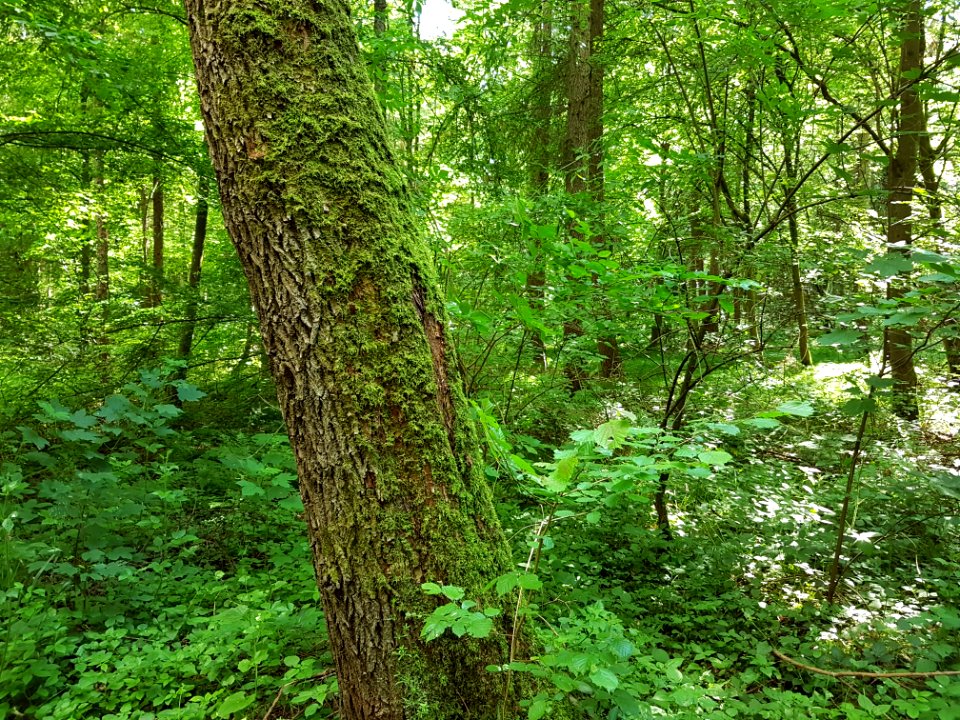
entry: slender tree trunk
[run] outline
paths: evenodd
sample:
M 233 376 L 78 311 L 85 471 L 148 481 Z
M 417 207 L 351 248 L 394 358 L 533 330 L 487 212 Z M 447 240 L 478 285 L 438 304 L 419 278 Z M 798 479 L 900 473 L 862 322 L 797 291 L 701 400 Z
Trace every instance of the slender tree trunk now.
M 374 34 L 377 39 L 382 39 L 386 32 L 388 25 L 389 12 L 387 0 L 373 0 L 374 24 Z M 387 70 L 384 63 L 375 63 L 372 72 L 374 79 L 374 86 L 377 97 L 383 99 L 386 88 L 386 83 L 385 81 Z
M 942 200 L 940 194 L 940 183 L 935 166 L 938 155 L 932 144 L 926 121 L 926 112 L 923 116 L 923 130 L 919 137 L 919 168 L 925 192 L 924 200 L 936 232 L 940 237 L 945 232 L 943 225 Z M 960 393 L 960 325 L 955 317 L 945 319 L 943 326 L 945 333 L 943 341 L 949 376 L 952 381 L 951 388 Z
M 199 291 L 203 257 L 208 221 L 208 205 L 207 196 L 209 183 L 207 175 L 201 169 L 198 180 L 198 199 L 188 280 L 189 294 L 186 309 L 184 329 L 180 339 L 178 350 L 178 357 L 185 362 L 189 361 L 192 350 L 200 298 Z M 179 378 L 186 379 L 187 369 L 185 364 L 179 371 Z
M 296 460 L 317 575 L 341 692 L 341 717 L 350 720 L 422 718 L 490 718 L 517 713 L 506 674 L 486 672 L 487 665 L 504 661 L 506 627 L 484 640 L 443 637 L 427 646 L 420 637 L 423 617 L 437 602 L 421 592 L 420 583 L 434 581 L 465 587 L 469 597 L 478 597 L 487 581 L 513 567 L 482 473 L 482 463 L 464 399 L 430 252 L 418 230 L 354 36 L 348 5 L 340 0 L 186 0 L 207 139 L 218 178 L 225 221 L 246 274 Z
M 887 174 L 887 235 L 888 253 L 892 255 L 908 255 L 912 242 L 912 200 L 916 178 L 919 141 L 919 136 L 923 128 L 922 107 L 917 87 L 913 83 L 913 76 L 921 70 L 924 44 L 921 0 L 909 0 L 901 26 L 902 37 L 898 81 L 901 88 L 896 151 L 890 158 Z M 893 391 L 893 410 L 903 419 L 914 420 L 918 417 L 917 378 L 913 358 L 912 337 L 907 327 L 889 326 L 884 333 L 884 349 L 894 382 Z M 891 278 L 887 290 L 887 300 L 900 300 L 906 293 L 903 280 Z
M 570 196 L 579 195 L 587 198 L 593 211 L 591 222 L 600 229 L 603 223 L 604 181 L 603 158 L 603 69 L 597 56 L 603 33 L 605 8 L 603 0 L 572 0 L 566 86 L 567 102 L 566 129 L 562 152 L 562 162 L 565 174 L 565 189 Z M 618 345 L 615 336 L 597 338 L 597 347 L 601 358 L 600 377 L 611 377 L 619 371 L 621 362 Z M 581 368 L 568 364 L 566 370 L 572 389 L 579 390 L 585 377 Z M 571 321 L 565 324 L 565 337 L 569 340 L 583 333 L 580 321 Z M 601 229 L 589 240 L 599 247 L 606 246 L 605 232 Z
M 106 331 L 110 316 L 110 271 L 109 254 L 110 248 L 108 227 L 102 206 L 105 185 L 103 151 L 96 151 L 91 158 L 92 179 L 97 210 L 94 220 L 96 239 L 95 285 L 94 298 L 100 310 L 100 332 L 96 342 L 100 349 L 98 362 L 102 381 L 105 385 L 109 383 L 110 373 L 110 341 Z
M 789 237 L 790 259 L 791 291 L 797 321 L 798 335 L 798 348 L 800 361 L 803 366 L 809 366 L 813 364 L 809 340 L 809 331 L 800 263 L 800 246 L 797 199 L 796 198 L 797 180 L 796 159 L 795 154 L 799 154 L 799 139 L 785 130 L 783 143 L 787 183 L 783 188 L 788 199 L 785 206 L 787 217 Z
M 85 232 L 80 250 L 80 271 L 78 281 L 78 289 L 81 299 L 90 294 L 91 288 L 90 283 L 92 267 L 92 240 L 96 235 L 96 220 L 88 215 L 85 221 Z M 91 192 L 91 162 L 89 152 L 83 150 L 81 162 L 81 172 L 80 184 L 85 194 L 89 196 Z M 84 336 L 80 341 L 85 345 L 87 340 Z
M 552 5 L 550 0 L 541 0 L 540 13 L 535 22 L 531 44 L 531 51 L 534 81 L 534 90 L 531 102 L 530 114 L 533 119 L 533 128 L 529 166 L 531 195 L 536 199 L 542 197 L 549 191 L 551 150 L 554 146 L 552 129 L 554 64 L 552 46 Z M 527 274 L 526 293 L 531 308 L 538 316 L 542 316 L 544 307 L 546 276 L 541 248 L 542 242 L 538 237 L 533 243 L 534 247 L 531 259 L 531 271 Z M 535 330 L 533 336 L 538 365 L 544 371 L 547 367 L 546 347 L 542 332 Z
M 150 287 L 148 299 L 148 307 L 159 307 L 162 302 L 163 292 L 164 264 L 164 181 L 161 167 L 158 160 L 154 174 L 151 197 L 152 221 L 152 265 L 150 275 Z

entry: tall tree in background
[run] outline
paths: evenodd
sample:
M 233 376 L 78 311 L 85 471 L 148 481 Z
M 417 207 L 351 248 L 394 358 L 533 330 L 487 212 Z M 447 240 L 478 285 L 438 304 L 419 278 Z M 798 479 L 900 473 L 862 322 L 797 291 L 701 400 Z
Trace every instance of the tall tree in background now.
M 592 238 L 583 238 L 602 246 L 605 241 L 603 210 L 604 194 L 603 113 L 603 67 L 598 54 L 603 35 L 605 15 L 604 0 L 574 0 L 570 5 L 570 26 L 566 86 L 567 105 L 566 126 L 561 161 L 565 177 L 565 191 L 572 196 L 581 196 L 589 210 L 588 216 L 594 229 Z M 602 337 L 597 339 L 597 348 L 601 358 L 601 377 L 611 377 L 620 365 L 619 351 L 615 337 Z M 582 384 L 581 370 L 568 366 L 567 372 L 574 390 L 579 390 Z M 578 320 L 565 323 L 565 336 L 570 337 L 582 334 L 582 328 Z
M 502 661 L 499 640 L 442 639 L 427 648 L 419 637 L 421 618 L 431 608 L 418 585 L 426 580 L 458 584 L 477 594 L 487 579 L 510 569 L 509 555 L 484 480 L 455 359 L 429 253 L 418 232 L 357 47 L 347 5 L 341 1 L 273 0 L 186 0 L 208 144 L 219 181 L 224 217 L 247 277 L 297 463 L 316 570 L 338 674 L 344 718 L 492 718 L 510 694 L 503 675 L 486 673 L 485 666 Z
M 899 30 L 901 39 L 899 69 L 895 81 L 895 87 L 900 93 L 899 112 L 896 119 L 896 150 L 890 155 L 887 171 L 887 252 L 894 256 L 908 255 L 912 242 L 912 202 L 918 166 L 919 138 L 924 128 L 923 111 L 916 80 L 922 68 L 924 40 L 921 0 L 911 0 L 905 6 Z M 912 420 L 918 418 L 917 392 L 917 377 L 914 365 L 912 339 L 909 329 L 902 326 L 892 325 L 886 328 L 884 339 L 884 351 L 894 381 L 893 394 L 893 409 L 903 418 Z M 902 281 L 892 278 L 887 289 L 887 300 L 900 300 L 906 293 Z

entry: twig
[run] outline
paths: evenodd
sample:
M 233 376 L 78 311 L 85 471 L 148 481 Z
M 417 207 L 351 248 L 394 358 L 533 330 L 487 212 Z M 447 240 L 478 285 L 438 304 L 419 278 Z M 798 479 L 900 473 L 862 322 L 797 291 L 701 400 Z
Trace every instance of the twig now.
M 847 677 L 855 677 L 881 679 L 892 678 L 925 678 L 943 676 L 960 676 L 960 670 L 955 670 L 920 672 L 881 672 L 859 671 L 838 671 L 821 669 L 801 662 L 774 649 L 772 653 L 778 658 L 800 668 L 814 673 L 836 678 Z

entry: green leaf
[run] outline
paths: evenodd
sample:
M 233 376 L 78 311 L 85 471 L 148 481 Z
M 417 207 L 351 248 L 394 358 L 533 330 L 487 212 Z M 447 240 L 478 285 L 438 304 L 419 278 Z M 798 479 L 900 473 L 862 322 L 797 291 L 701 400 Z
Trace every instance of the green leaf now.
M 238 691 L 227 697 L 219 707 L 216 712 L 216 717 L 227 718 L 244 709 L 254 702 L 256 698 L 254 695 L 248 695 L 242 691 Z
M 430 595 L 438 595 L 442 594 L 442 589 L 440 585 L 436 583 L 432 582 L 421 583 L 421 588 L 425 594 Z
M 442 594 L 450 600 L 455 601 L 462 599 L 465 595 L 465 591 L 462 587 L 450 585 L 443 585 L 441 589 Z
M 709 465 L 722 465 L 732 460 L 732 455 L 724 451 L 716 450 L 711 451 L 705 451 L 698 453 L 698 459 L 702 462 Z
M 525 590 L 532 591 L 540 590 L 542 588 L 543 584 L 537 575 L 530 573 L 524 573 L 518 577 L 520 587 Z
M 538 698 L 531 703 L 527 713 L 528 720 L 539 720 L 546 715 L 550 707 L 548 700 L 544 698 Z
M 177 381 L 173 383 L 176 388 L 178 397 L 181 402 L 188 402 L 197 401 L 206 396 L 206 393 L 200 390 L 195 386 L 185 381 Z
M 265 490 L 256 484 L 246 480 L 241 480 L 236 482 L 241 489 L 241 495 L 244 497 L 253 497 L 265 495 Z
M 862 331 L 850 329 L 843 329 L 834 331 L 821 336 L 816 339 L 816 343 L 821 346 L 841 346 L 854 344 L 860 340 Z
M 517 587 L 519 583 L 519 577 L 517 573 L 508 573 L 498 577 L 496 581 L 495 588 L 498 595 L 505 595 Z
M 777 411 L 786 415 L 802 417 L 811 417 L 814 413 L 814 409 L 810 403 L 805 401 L 789 401 L 778 406 Z
M 730 436 L 736 436 L 740 434 L 740 428 L 735 425 L 724 423 L 708 423 L 707 427 L 720 433 Z
M 594 441 L 598 445 L 608 449 L 617 449 L 622 445 L 628 433 L 631 426 L 630 421 L 625 418 L 617 418 L 603 424 L 596 429 L 593 434 Z
M 655 648 L 651 650 L 650 655 L 653 660 L 659 663 L 665 663 L 669 661 L 670 657 L 667 652 L 660 648 Z
M 853 398 L 849 400 L 842 406 L 841 410 L 842 414 L 849 416 L 857 416 L 867 412 L 872 412 L 876 410 L 876 404 L 873 398 L 864 397 L 862 398 Z
M 743 423 L 760 429 L 773 429 L 778 427 L 782 424 L 777 419 L 768 417 L 758 417 L 744 420 Z
M 553 492 L 560 493 L 567 489 L 575 474 L 580 459 L 575 456 L 560 459 L 556 464 L 553 470 L 544 482 L 544 487 Z
M 641 712 L 641 706 L 638 700 L 628 692 L 622 689 L 615 690 L 612 696 L 615 702 L 626 718 L 635 718 L 640 716 Z
M 182 414 L 182 410 L 174 405 L 166 404 L 161 404 L 156 406 L 152 409 L 159 415 L 166 418 L 174 418 Z
M 590 673 L 589 678 L 594 684 L 608 691 L 616 690 L 619 686 L 619 680 L 615 674 L 606 668 L 600 668 Z
M 31 428 L 26 426 L 17 426 L 17 429 L 21 432 L 24 443 L 29 443 L 35 446 L 38 450 L 42 450 L 51 443 L 42 437 Z
M 621 660 L 627 660 L 633 655 L 635 648 L 632 642 L 624 638 L 617 641 L 614 645 L 612 649 L 615 655 Z
M 475 638 L 485 638 L 489 636 L 493 627 L 493 623 L 491 619 L 484 614 L 477 613 L 473 613 L 470 618 L 467 624 L 467 634 Z
M 891 253 L 877 257 L 863 270 L 868 273 L 876 274 L 882 278 L 889 278 L 913 270 L 913 261 L 908 257 L 900 253 Z

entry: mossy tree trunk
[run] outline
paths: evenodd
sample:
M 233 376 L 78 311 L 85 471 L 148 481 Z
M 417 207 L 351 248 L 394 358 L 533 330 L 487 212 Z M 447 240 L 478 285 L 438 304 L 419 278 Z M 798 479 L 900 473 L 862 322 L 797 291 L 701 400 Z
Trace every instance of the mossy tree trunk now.
M 463 397 L 431 257 L 408 208 L 407 192 L 390 152 L 383 121 L 357 47 L 347 4 L 341 0 L 186 0 L 206 134 L 218 178 L 224 216 L 247 277 L 298 467 L 315 567 L 339 678 L 342 718 L 493 718 L 502 704 L 511 717 L 515 710 L 502 675 L 485 672 L 487 664 L 503 662 L 504 631 L 482 642 L 448 637 L 425 646 L 419 636 L 423 617 L 436 603 L 419 589 L 423 581 L 457 584 L 476 597 L 488 579 L 511 569 L 510 557 L 481 472 L 481 461 Z

